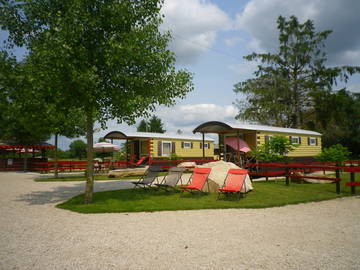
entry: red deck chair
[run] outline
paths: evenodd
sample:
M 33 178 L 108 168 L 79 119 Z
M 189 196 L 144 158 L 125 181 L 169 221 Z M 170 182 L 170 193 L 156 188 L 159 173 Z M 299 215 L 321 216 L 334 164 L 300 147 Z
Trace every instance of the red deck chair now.
M 189 192 L 198 191 L 202 192 L 202 190 L 204 186 L 207 181 L 209 175 L 211 171 L 211 168 L 195 168 L 192 176 L 189 181 L 191 183 L 186 186 L 182 186 L 180 187 L 181 189 L 189 191 Z
M 135 167 L 140 166 L 148 157 L 146 156 L 141 157 L 136 163 L 134 163 L 130 161 L 129 160 L 129 165 L 133 167 Z
M 238 198 L 239 201 L 241 193 L 240 192 L 245 183 L 246 175 L 248 174 L 248 170 L 242 169 L 229 169 L 228 173 L 225 179 L 223 187 L 218 189 L 218 198 L 216 199 L 219 199 L 220 195 L 223 194 L 227 195 L 232 194 L 236 194 L 237 192 Z M 245 192 L 246 194 L 246 189 Z

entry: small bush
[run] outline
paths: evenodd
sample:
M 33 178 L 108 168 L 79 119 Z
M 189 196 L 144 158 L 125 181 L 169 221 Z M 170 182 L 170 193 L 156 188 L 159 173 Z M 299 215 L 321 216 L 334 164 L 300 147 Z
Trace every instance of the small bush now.
M 351 152 L 345 147 L 340 144 L 336 144 L 327 148 L 324 148 L 322 152 L 317 157 L 320 161 L 327 162 L 342 162 L 347 160 L 350 158 Z

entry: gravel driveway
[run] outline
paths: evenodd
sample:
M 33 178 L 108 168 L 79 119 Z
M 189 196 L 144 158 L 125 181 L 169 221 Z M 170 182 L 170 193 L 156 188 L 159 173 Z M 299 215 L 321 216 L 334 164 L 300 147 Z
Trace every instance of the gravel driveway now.
M 15 269 L 43 270 L 62 269 L 97 269 L 101 270 L 112 269 L 360 269 L 360 196 L 328 201 L 265 209 L 238 209 L 116 214 L 80 214 L 55 208 L 56 204 L 84 191 L 84 182 L 36 182 L 32 180 L 38 174 L 28 173 L 0 173 L 0 270 Z M 103 190 L 125 188 L 131 185 L 125 181 L 106 181 L 94 183 L 96 190 Z

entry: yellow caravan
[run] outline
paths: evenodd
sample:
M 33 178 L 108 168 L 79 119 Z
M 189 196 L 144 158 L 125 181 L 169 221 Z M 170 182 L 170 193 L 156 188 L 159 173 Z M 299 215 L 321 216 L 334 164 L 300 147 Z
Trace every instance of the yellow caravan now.
M 300 145 L 287 155 L 299 161 L 305 161 L 313 159 L 318 154 L 321 152 L 321 134 L 317 132 L 308 130 L 259 125 L 242 124 L 222 123 L 224 122 L 210 121 L 202 124 L 195 128 L 193 132 L 196 133 L 198 132 L 203 134 L 210 133 L 214 133 L 219 134 L 219 137 L 227 147 L 223 147 L 222 152 L 224 159 L 228 160 L 231 156 L 231 153 L 240 159 L 242 147 L 247 147 L 252 150 L 263 144 L 273 136 L 283 136 L 289 138 L 291 143 Z M 225 143 L 230 142 L 229 138 L 236 138 L 235 147 L 233 143 Z
M 137 160 L 144 156 L 150 159 L 168 159 L 174 154 L 178 157 L 185 160 L 200 159 L 214 159 L 214 139 L 197 136 L 173 135 L 159 133 L 141 132 L 131 132 L 111 131 L 103 138 L 113 140 L 126 140 L 128 152 L 128 156 L 134 158 Z

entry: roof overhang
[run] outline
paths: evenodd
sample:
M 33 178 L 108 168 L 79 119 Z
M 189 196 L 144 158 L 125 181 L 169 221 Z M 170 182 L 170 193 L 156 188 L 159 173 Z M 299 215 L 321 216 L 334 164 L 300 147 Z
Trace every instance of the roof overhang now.
M 205 133 L 219 133 L 217 134 L 232 132 L 233 130 L 233 128 L 227 124 L 222 122 L 214 121 L 209 121 L 211 122 L 206 122 L 200 125 L 193 130 L 193 133 L 198 133 L 196 132 Z
M 308 135 L 321 136 L 321 134 L 317 132 L 313 131 L 300 129 L 288 128 L 269 126 L 260 125 L 240 124 L 232 124 L 215 121 L 209 121 L 211 122 L 206 122 L 200 125 L 193 130 L 193 133 L 199 132 L 202 133 L 215 133 L 219 134 L 234 133 L 240 132 L 245 133 L 261 131 L 277 133 L 292 134 L 301 134 Z
M 112 131 L 110 132 L 104 136 L 104 139 L 116 139 L 121 140 L 128 139 L 128 136 L 122 132 L 120 131 Z

